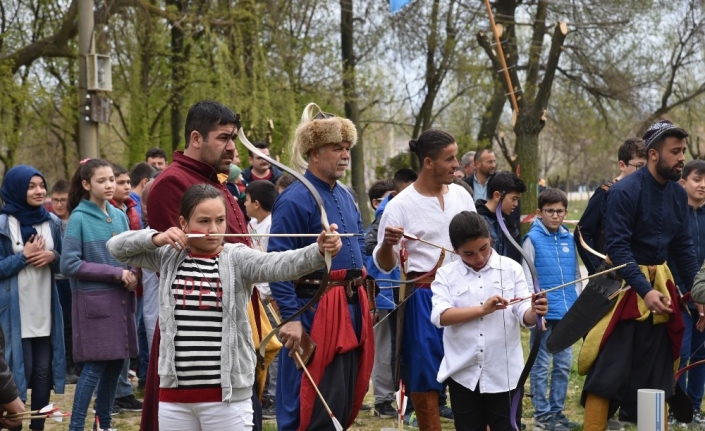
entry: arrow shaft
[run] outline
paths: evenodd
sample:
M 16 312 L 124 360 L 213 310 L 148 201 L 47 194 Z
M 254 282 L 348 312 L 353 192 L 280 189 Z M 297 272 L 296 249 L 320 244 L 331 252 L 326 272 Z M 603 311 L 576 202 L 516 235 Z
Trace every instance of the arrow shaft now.
M 323 396 L 305 364 L 298 351 L 294 351 L 294 358 L 299 364 L 306 375 L 310 381 L 322 404 L 333 421 L 336 428 L 339 423 L 335 417 Z M 274 309 L 269 301 L 266 306 L 270 312 L 276 324 L 279 325 L 281 321 L 278 314 Z
M 543 290 L 539 293 L 547 293 L 584 281 L 621 269 L 630 264 L 626 263 L 610 269 L 602 271 L 580 279 L 574 280 L 570 282 L 551 288 Z M 532 299 L 532 295 L 527 297 L 515 299 L 510 301 L 510 305 Z
M 279 234 L 251 233 L 249 234 L 185 234 L 189 238 L 217 237 L 308 237 L 317 238 L 321 234 Z M 326 235 L 345 237 L 349 237 L 360 236 L 360 234 L 348 233 L 332 233 Z

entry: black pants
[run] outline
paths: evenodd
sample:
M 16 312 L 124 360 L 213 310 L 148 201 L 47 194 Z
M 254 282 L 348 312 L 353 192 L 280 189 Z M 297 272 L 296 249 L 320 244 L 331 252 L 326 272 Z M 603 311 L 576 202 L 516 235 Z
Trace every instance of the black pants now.
M 333 412 L 341 412 L 336 415 L 344 428 L 352 412 L 353 401 L 358 372 L 359 358 L 359 349 L 348 352 L 336 355 L 331 363 L 326 368 L 319 384 L 319 388 L 325 400 Z M 314 431 L 334 430 L 333 422 L 324 407 L 320 399 L 316 396 L 312 412 L 310 426 L 306 429 Z
M 475 390 L 471 390 L 451 379 L 447 379 L 446 384 L 448 385 L 451 401 L 451 406 L 454 416 L 454 423 L 456 431 L 486 431 L 488 424 L 492 431 L 513 431 L 510 420 L 511 400 L 515 390 L 509 392 L 482 394 L 479 390 L 479 384 Z M 520 402 L 516 417 L 516 421 L 519 425 L 522 413 Z
M 630 320 L 619 322 L 605 343 L 588 373 L 584 384 L 581 402 L 584 406 L 587 391 L 610 400 L 612 405 L 621 405 L 619 420 L 633 422 L 637 421 L 637 393 L 640 388 L 664 389 L 666 399 L 671 398 L 673 391 L 673 362 L 668 331 L 665 324 L 654 325 L 650 315 L 644 322 Z

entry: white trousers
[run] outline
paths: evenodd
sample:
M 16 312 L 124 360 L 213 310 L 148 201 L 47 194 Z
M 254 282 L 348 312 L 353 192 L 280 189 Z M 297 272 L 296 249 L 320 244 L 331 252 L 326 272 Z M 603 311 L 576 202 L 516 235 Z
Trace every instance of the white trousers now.
M 177 403 L 159 402 L 159 431 L 210 431 L 235 430 L 253 430 L 253 410 L 250 398 L 244 401 L 227 403 L 222 402 L 186 403 Z

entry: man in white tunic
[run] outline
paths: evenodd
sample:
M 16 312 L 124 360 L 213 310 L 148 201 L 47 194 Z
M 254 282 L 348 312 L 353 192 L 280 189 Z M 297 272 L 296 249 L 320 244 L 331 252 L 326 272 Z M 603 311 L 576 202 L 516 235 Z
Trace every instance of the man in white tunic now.
M 473 199 L 465 189 L 452 183 L 455 171 L 459 165 L 456 157 L 458 149 L 454 137 L 443 131 L 431 129 L 421 134 L 418 139 L 409 141 L 410 150 L 417 155 L 421 169 L 417 180 L 389 202 L 381 219 L 378 236 L 378 244 L 373 253 L 376 265 L 384 272 L 390 272 L 399 262 L 400 243 L 403 235 L 407 233 L 450 250 L 451 246 L 448 230 L 449 223 L 454 216 L 462 211 L 475 211 Z M 409 287 L 405 296 L 403 324 L 397 331 L 401 331 L 401 351 L 406 389 L 411 396 L 420 429 L 424 431 L 441 431 L 438 396 L 444 387 L 437 380 L 437 374 L 444 354 L 442 342 L 443 330 L 435 327 L 430 320 L 432 306 L 430 286 L 437 268 L 454 259 L 440 249 L 416 240 L 409 240 L 404 242 L 408 255 L 408 279 L 424 276 L 416 283 Z

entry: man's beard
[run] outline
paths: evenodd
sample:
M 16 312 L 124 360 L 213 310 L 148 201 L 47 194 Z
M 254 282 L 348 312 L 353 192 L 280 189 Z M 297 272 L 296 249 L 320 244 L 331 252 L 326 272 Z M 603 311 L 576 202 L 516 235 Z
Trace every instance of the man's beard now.
M 681 179 L 681 175 L 675 171 L 675 167 L 682 167 L 682 164 L 679 163 L 671 167 L 667 166 L 661 157 L 657 162 L 656 169 L 657 174 L 663 178 L 667 180 L 673 181 L 677 181 Z
M 491 168 L 483 169 L 485 168 L 479 170 L 484 176 L 488 177 L 492 175 L 493 174 L 495 169 Z

